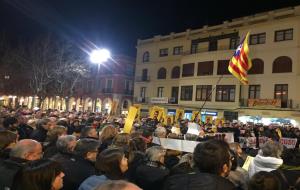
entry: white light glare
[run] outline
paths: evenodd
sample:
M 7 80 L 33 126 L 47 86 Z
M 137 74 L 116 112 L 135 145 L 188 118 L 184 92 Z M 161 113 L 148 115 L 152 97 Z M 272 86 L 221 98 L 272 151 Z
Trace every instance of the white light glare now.
M 96 49 L 98 50 L 93 50 L 90 55 L 90 60 L 92 63 L 96 63 L 98 64 L 102 63 L 106 61 L 110 58 L 110 52 L 106 49 Z

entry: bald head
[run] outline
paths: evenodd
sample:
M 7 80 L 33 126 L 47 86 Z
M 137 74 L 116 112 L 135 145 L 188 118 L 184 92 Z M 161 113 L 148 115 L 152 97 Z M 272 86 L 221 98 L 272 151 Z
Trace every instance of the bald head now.
M 43 152 L 42 151 L 42 147 L 40 143 L 34 140 L 30 139 L 24 139 L 20 141 L 12 148 L 12 149 L 10 153 L 10 157 L 21 158 L 27 160 L 37 160 L 41 158 Z
M 129 182 L 127 182 L 123 180 L 108 180 L 108 181 L 104 183 L 95 189 L 98 190 L 143 190 L 134 184 Z

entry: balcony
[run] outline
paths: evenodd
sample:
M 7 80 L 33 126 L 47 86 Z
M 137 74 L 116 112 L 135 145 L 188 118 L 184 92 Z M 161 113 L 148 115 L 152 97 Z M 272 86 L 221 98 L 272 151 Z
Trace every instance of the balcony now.
M 178 98 L 173 97 L 169 98 L 168 104 L 169 103 L 170 104 L 178 104 Z
M 123 90 L 123 94 L 128 95 L 133 95 L 133 90 L 125 89 Z
M 103 88 L 102 91 L 104 93 L 112 93 L 113 89 L 111 88 Z
M 135 78 L 135 82 L 149 82 L 150 80 L 150 76 L 136 76 Z
M 289 109 L 297 108 L 298 110 L 297 106 L 293 106 L 293 100 L 291 99 L 286 100 L 288 101 L 282 101 L 273 99 L 240 99 L 240 107 L 246 107 L 253 108 L 257 107 L 262 108 L 291 108 Z M 255 102 L 253 101 L 255 100 Z
M 148 103 L 149 102 L 149 98 L 147 97 L 135 97 L 134 99 L 136 103 Z

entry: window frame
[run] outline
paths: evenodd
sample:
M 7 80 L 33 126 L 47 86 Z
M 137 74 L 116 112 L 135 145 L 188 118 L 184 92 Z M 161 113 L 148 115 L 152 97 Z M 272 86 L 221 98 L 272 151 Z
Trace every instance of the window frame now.
M 143 53 L 143 63 L 149 62 L 150 60 L 150 55 L 149 51 L 147 51 Z
M 180 91 L 180 100 L 183 101 L 192 101 L 193 99 L 193 85 L 188 85 L 184 86 L 181 86 Z M 189 90 L 188 92 L 185 90 Z M 183 95 L 184 93 L 184 97 Z
M 248 92 L 248 99 L 260 99 L 261 85 L 249 85 Z M 253 93 L 254 91 L 254 97 L 250 97 L 252 91 Z M 254 89 L 251 89 L 252 86 Z
M 249 45 L 250 45 L 265 44 L 266 42 L 266 32 L 262 32 L 264 33 L 251 34 L 250 36 Z M 256 43 L 253 42 L 254 39 L 252 39 L 256 37 L 257 38 L 256 41 Z M 264 38 L 261 37 L 264 36 Z M 261 40 L 264 39 L 264 41 Z
M 181 55 L 183 51 L 183 46 L 177 46 L 173 48 L 173 55 Z
M 168 48 L 161 48 L 163 49 L 159 49 L 159 57 L 164 57 L 168 56 Z
M 237 85 L 217 85 L 216 88 L 216 92 L 215 101 L 218 102 L 235 102 L 236 86 Z M 218 93 L 221 89 L 222 92 L 221 99 L 218 98 Z M 224 92 L 228 93 L 228 100 L 224 98 Z M 233 96 L 233 100 L 231 100 L 231 90 L 234 90 Z M 230 88 L 231 87 L 233 88 Z
M 196 85 L 196 94 L 195 101 L 211 101 L 212 99 L 212 85 Z M 204 97 L 201 95 L 205 94 L 205 97 Z M 198 95 L 200 96 L 198 99 Z M 198 92 L 199 89 L 199 94 Z
M 157 87 L 157 97 L 163 97 L 163 95 L 164 87 Z
M 274 36 L 274 42 L 279 42 L 284 41 L 293 40 L 293 32 L 293 28 L 291 28 L 287 29 L 279 30 L 275 31 Z M 290 31 L 292 32 L 291 35 L 291 39 L 287 39 L 286 34 L 287 36 L 287 32 L 288 32 Z M 282 33 L 283 37 L 282 35 L 282 39 L 278 39 L 278 34 L 281 33 Z

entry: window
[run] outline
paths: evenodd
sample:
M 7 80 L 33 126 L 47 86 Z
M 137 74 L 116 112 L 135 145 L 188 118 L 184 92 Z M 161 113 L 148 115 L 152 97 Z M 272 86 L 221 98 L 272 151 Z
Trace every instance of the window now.
M 217 75 L 229 75 L 231 74 L 228 69 L 229 61 L 230 60 L 218 60 L 218 64 Z
M 163 48 L 165 49 L 160 49 L 159 52 L 159 56 L 161 57 L 168 56 L 168 48 Z
M 163 97 L 163 91 L 164 87 L 158 87 L 157 90 L 157 97 Z
M 194 75 L 194 63 L 190 63 L 188 64 L 183 64 L 182 78 L 183 77 L 195 76 Z
M 142 81 L 148 81 L 148 70 L 147 69 L 143 69 L 142 72 Z
M 273 67 L 272 72 L 275 73 L 283 73 L 292 72 L 292 61 L 290 57 L 285 56 L 281 56 L 277 58 L 276 58 L 273 63 Z
M 260 99 L 260 85 L 249 85 L 249 91 L 248 98 L 251 99 Z
M 235 85 L 217 85 L 216 92 L 216 101 L 229 102 L 234 102 L 235 100 Z
M 236 49 L 238 46 L 240 41 L 240 37 L 233 37 L 235 38 L 230 38 L 230 47 L 228 48 L 232 49 Z
M 157 75 L 157 79 L 166 79 L 166 69 L 164 68 L 160 68 L 158 71 Z
M 192 44 L 191 47 L 191 54 L 193 54 L 197 53 L 198 49 L 198 44 Z
M 192 101 L 193 93 L 193 86 L 181 86 L 181 95 L 180 99 L 184 101 Z
M 180 67 L 178 66 L 176 66 L 172 69 L 171 78 L 179 78 L 180 76 Z
M 89 80 L 91 81 L 87 81 L 87 86 L 86 90 L 87 92 L 91 92 L 93 88 L 93 81 Z
M 264 61 L 262 59 L 256 58 L 257 59 L 253 59 L 252 62 L 252 66 L 250 70 L 249 69 L 248 74 L 263 74 L 264 72 Z
M 101 79 L 97 80 L 97 88 L 100 89 L 101 89 Z
M 141 98 L 145 98 L 146 92 L 146 87 L 141 87 L 140 90 L 140 96 Z
M 129 80 L 125 80 L 125 90 L 129 91 L 130 90 L 132 89 L 132 82 Z
M 275 84 L 274 95 L 274 99 L 280 99 L 281 101 L 281 107 L 285 108 L 287 107 L 288 95 L 288 84 Z
M 264 44 L 266 40 L 266 33 L 262 33 L 258 34 L 254 34 L 250 35 L 250 45 L 260 44 Z
M 129 76 L 134 76 L 134 67 L 131 65 L 127 65 L 126 68 L 126 75 Z
M 197 85 L 196 88 L 196 101 L 211 101 L 211 95 L 212 89 L 212 85 Z
M 113 83 L 112 79 L 107 79 L 106 84 L 106 88 L 108 89 L 112 89 L 112 81 Z
M 285 29 L 287 30 L 283 30 L 275 31 L 275 40 L 274 40 L 275 42 L 289 40 L 293 40 L 293 29 Z
M 218 46 L 218 41 L 216 40 L 210 40 L 209 42 L 209 46 L 208 50 L 211 51 L 216 51 Z
M 182 54 L 183 50 L 183 46 L 176 46 L 178 47 L 174 47 L 173 50 L 173 55 L 178 55 Z
M 198 65 L 198 70 L 197 74 L 198 76 L 213 75 L 213 66 L 214 62 L 212 61 L 208 61 L 204 62 L 199 62 Z
M 150 60 L 150 55 L 148 51 L 146 51 L 143 55 L 143 62 L 149 62 Z

